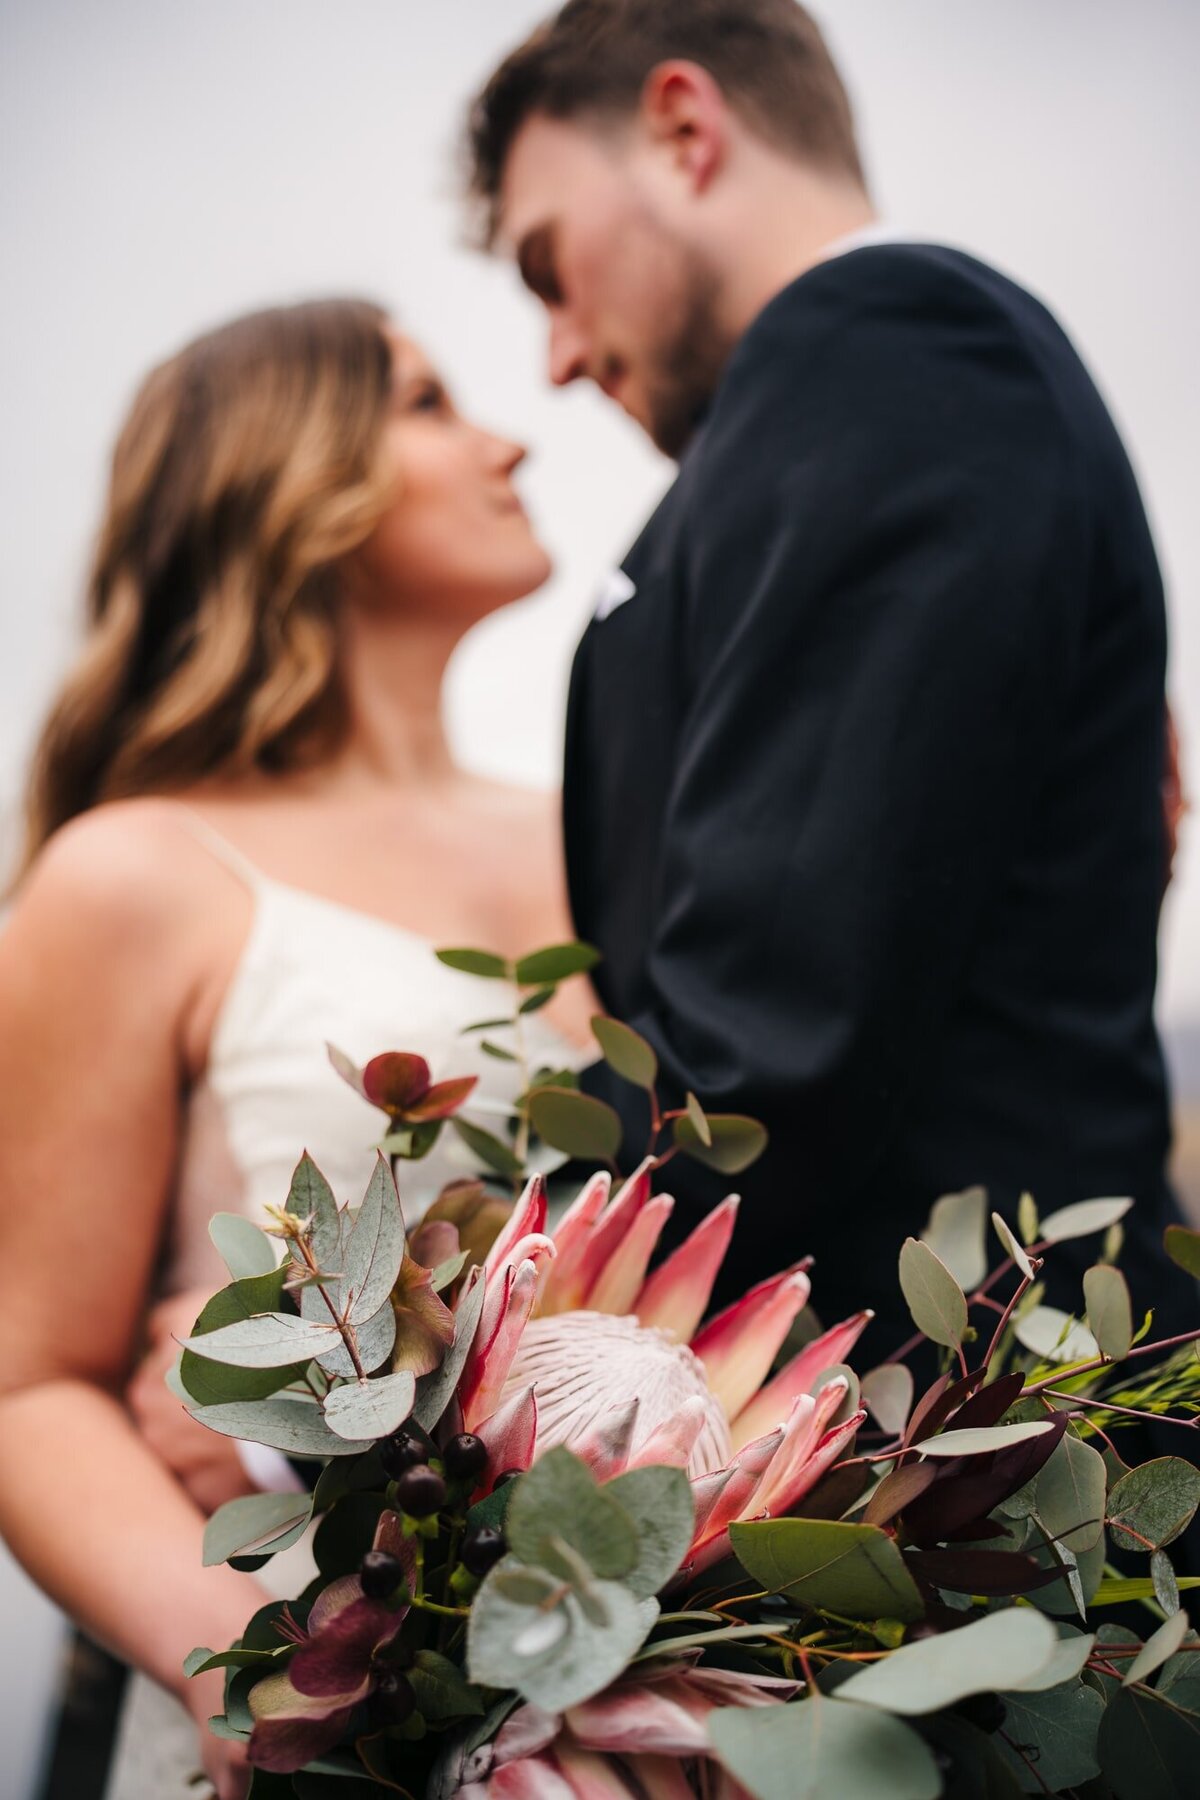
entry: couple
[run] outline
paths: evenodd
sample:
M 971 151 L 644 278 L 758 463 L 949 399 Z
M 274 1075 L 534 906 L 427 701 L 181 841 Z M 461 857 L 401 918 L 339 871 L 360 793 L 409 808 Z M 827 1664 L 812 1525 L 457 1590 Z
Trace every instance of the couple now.
M 575 660 L 568 719 L 564 884 L 553 808 L 455 769 L 439 726 L 438 683 L 455 641 L 482 615 L 537 588 L 549 569 L 511 487 L 521 450 L 467 423 L 419 347 L 372 307 L 343 301 L 267 312 L 210 334 L 151 375 L 121 436 L 92 583 L 88 647 L 48 723 L 32 780 L 27 867 L 0 953 L 4 1198 L 0 1524 L 27 1569 L 96 1636 L 179 1696 L 203 1731 L 220 1679 L 182 1680 L 185 1652 L 234 1638 L 260 1597 L 249 1575 L 198 1566 L 202 1511 L 248 1485 L 224 1443 L 193 1448 L 161 1423 L 158 1375 L 121 1399 L 152 1299 L 220 1283 L 204 1230 L 212 1211 L 279 1200 L 305 1143 L 346 1199 L 360 1189 L 373 1116 L 327 1072 L 325 1038 L 359 1058 L 402 1043 L 446 1069 L 474 1070 L 456 1032 L 481 1012 L 474 981 L 434 962 L 432 944 L 478 943 L 509 955 L 577 933 L 599 946 L 598 1001 L 654 1043 L 665 1095 L 763 1118 L 772 1146 L 740 1181 L 745 1205 L 724 1278 L 737 1288 L 810 1251 L 827 1317 L 875 1303 L 878 1356 L 898 1342 L 895 1253 L 940 1192 L 982 1181 L 1006 1212 L 1028 1186 L 1045 1209 L 1104 1191 L 1137 1196 L 1122 1265 L 1163 1331 L 1188 1323 L 1195 1290 L 1155 1255 L 1174 1206 L 1167 1185 L 1168 1101 L 1153 1017 L 1156 924 L 1164 874 L 1164 609 L 1155 556 L 1132 474 L 1103 404 L 1059 327 L 1027 293 L 964 254 L 887 234 L 868 199 L 843 86 L 813 23 L 793 0 L 573 0 L 497 70 L 472 112 L 473 185 L 489 241 L 511 255 L 547 313 L 551 379 L 592 378 L 680 463 L 679 477 L 603 595 Z M 583 1062 L 590 996 L 537 1015 L 548 1056 Z M 675 1234 L 688 1230 L 725 1184 L 677 1162 Z M 222 1800 L 243 1792 L 236 1747 L 202 1736 L 202 1756 Z M 413 1213 L 453 1171 L 430 1160 L 404 1192 Z M 581 1083 L 623 1111 L 637 1104 L 597 1064 Z M 490 1062 L 480 1091 L 504 1102 L 504 1064 Z

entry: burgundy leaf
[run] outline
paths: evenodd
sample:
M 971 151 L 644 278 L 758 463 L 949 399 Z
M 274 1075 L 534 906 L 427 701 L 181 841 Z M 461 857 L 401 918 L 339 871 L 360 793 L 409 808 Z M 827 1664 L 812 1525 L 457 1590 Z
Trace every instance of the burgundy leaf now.
M 469 1096 L 477 1084 L 478 1076 L 468 1076 L 443 1081 L 431 1087 L 414 1103 L 410 1105 L 404 1115 L 406 1119 L 415 1122 L 425 1122 L 446 1118 L 459 1109 Z
M 430 1090 L 430 1069 L 425 1059 L 413 1053 L 390 1052 L 376 1056 L 367 1063 L 362 1072 L 363 1092 L 373 1104 L 396 1116 L 405 1116 Z
M 1019 1396 L 1024 1386 L 1025 1374 L 1020 1370 L 1014 1370 L 977 1391 L 961 1405 L 948 1422 L 950 1428 L 955 1430 L 973 1428 L 985 1429 L 996 1425 Z
M 338 1743 L 353 1712 L 353 1706 L 336 1710 L 323 1717 L 290 1717 L 281 1715 L 260 1719 L 255 1723 L 249 1743 L 248 1754 L 252 1765 L 270 1773 L 288 1774 L 299 1770 Z
M 988 1517 L 980 1517 L 970 1521 L 946 1534 L 945 1542 L 980 1542 L 1001 1537 L 1010 1537 L 1012 1533 L 1007 1525 L 1000 1519 Z
M 998 1452 L 946 1462 L 935 1483 L 904 1511 L 905 1532 L 912 1542 L 925 1546 L 941 1543 L 965 1525 L 989 1515 L 992 1509 L 1032 1478 L 1056 1448 L 1068 1421 L 1065 1413 L 1055 1413 L 1047 1420 L 1052 1429 Z
M 875 1490 L 862 1515 L 862 1523 L 879 1527 L 886 1526 L 932 1485 L 939 1474 L 934 1460 L 920 1460 L 899 1466 L 886 1476 Z
M 943 1375 L 928 1389 L 911 1414 L 903 1441 L 906 1445 L 924 1439 L 939 1430 L 949 1416 L 982 1382 L 986 1369 L 980 1369 L 949 1385 L 949 1374 Z
M 938 1550 L 905 1552 L 905 1561 L 915 1576 L 935 1587 L 951 1591 L 1000 1596 L 1013 1595 L 1046 1585 L 1060 1576 L 1061 1570 L 1055 1566 L 1047 1570 L 1039 1566 L 1033 1557 L 1024 1552 L 985 1550 Z
M 287 1671 L 298 1693 L 316 1698 L 333 1696 L 360 1699 L 369 1689 L 371 1660 L 376 1650 L 396 1636 L 405 1617 L 404 1609 L 391 1610 L 381 1603 L 363 1596 L 333 1616 L 294 1654 Z

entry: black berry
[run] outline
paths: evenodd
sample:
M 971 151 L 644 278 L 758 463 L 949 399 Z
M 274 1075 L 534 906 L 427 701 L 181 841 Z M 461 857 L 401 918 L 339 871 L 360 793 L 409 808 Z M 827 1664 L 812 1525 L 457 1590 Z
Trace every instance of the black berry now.
M 415 1707 L 415 1695 L 407 1678 L 398 1670 L 386 1668 L 377 1672 L 368 1703 L 368 1715 L 371 1725 L 378 1729 L 401 1724 L 411 1715 Z
M 498 1488 L 519 1477 L 525 1471 L 518 1469 L 508 1469 L 499 1474 L 493 1484 L 494 1488 Z
M 450 1439 L 443 1450 L 443 1462 L 447 1474 L 454 1480 L 474 1479 L 483 1474 L 488 1462 L 488 1451 L 482 1439 L 471 1433 L 462 1433 Z
M 424 1434 L 403 1426 L 396 1433 L 380 1442 L 378 1450 L 384 1470 L 394 1480 L 409 1469 L 426 1463 L 432 1451 L 432 1445 Z
M 479 1526 L 470 1531 L 464 1540 L 461 1556 L 463 1564 L 471 1574 L 480 1577 L 484 1577 L 506 1552 L 507 1546 L 502 1532 L 492 1526 Z
M 442 1477 L 426 1465 L 419 1465 L 408 1469 L 396 1479 L 396 1496 L 401 1507 L 410 1517 L 422 1519 L 436 1512 L 446 1501 L 446 1486 Z
M 360 1567 L 360 1577 L 364 1593 L 369 1598 L 380 1600 L 386 1599 L 392 1594 L 403 1579 L 404 1571 L 400 1560 L 392 1553 L 380 1550 L 371 1550 L 364 1555 Z

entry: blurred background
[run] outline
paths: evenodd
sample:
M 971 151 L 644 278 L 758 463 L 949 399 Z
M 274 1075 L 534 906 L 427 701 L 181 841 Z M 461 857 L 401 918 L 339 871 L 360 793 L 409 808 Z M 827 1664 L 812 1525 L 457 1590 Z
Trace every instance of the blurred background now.
M 75 638 L 81 584 L 113 432 L 143 370 L 199 330 L 257 304 L 331 293 L 358 293 L 384 301 L 439 361 L 464 409 L 531 445 L 523 490 L 558 568 L 544 592 L 485 623 L 463 646 L 450 673 L 449 724 L 460 756 L 487 772 L 544 786 L 556 782 L 568 660 L 601 578 L 625 549 L 672 472 L 623 418 L 591 391 L 551 392 L 544 382 L 541 320 L 513 273 L 464 247 L 456 143 L 465 102 L 499 55 L 547 9 L 533 0 L 216 0 L 189 7 L 157 0 L 0 0 L 0 208 L 4 272 L 0 286 L 0 516 L 4 649 L 0 662 L 0 852 L 7 861 L 27 746 Z M 1071 331 L 1115 413 L 1142 484 L 1167 581 L 1173 638 L 1171 688 L 1190 780 L 1200 788 L 1194 745 L 1200 737 L 1200 516 L 1194 436 L 1200 381 L 1194 74 L 1200 63 L 1200 9 L 1190 0 L 920 0 L 826 0 L 815 5 L 854 96 L 877 204 L 895 226 L 977 251 L 1044 297 Z M 59 1620 L 11 1565 L 0 1561 L 2 1800 L 23 1800 L 36 1791 L 58 1654 Z M 1200 829 L 1187 822 L 1164 916 L 1161 1011 L 1177 1083 L 1180 1186 L 1197 1193 L 1191 1101 L 1200 1098 Z

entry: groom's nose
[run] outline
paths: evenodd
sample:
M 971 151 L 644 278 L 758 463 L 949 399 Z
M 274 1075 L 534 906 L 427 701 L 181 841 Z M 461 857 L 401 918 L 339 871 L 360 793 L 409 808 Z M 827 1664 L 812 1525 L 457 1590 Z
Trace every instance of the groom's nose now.
M 588 370 L 586 340 L 562 309 L 555 309 L 550 316 L 549 353 L 549 376 L 553 385 L 565 385 L 576 379 L 586 375 Z

